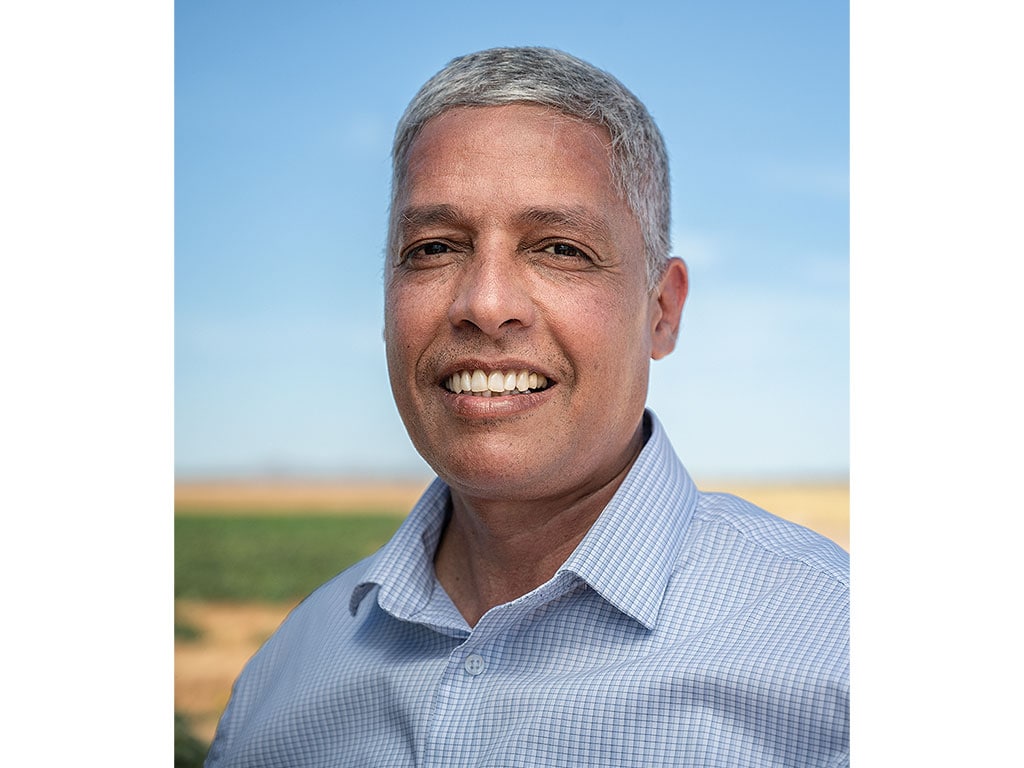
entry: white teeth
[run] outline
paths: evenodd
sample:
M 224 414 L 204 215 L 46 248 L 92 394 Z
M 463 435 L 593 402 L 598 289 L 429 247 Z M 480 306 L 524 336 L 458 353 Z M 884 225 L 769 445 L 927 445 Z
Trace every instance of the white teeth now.
M 444 382 L 446 388 L 456 394 L 469 393 L 486 397 L 526 393 L 531 390 L 537 391 L 545 388 L 549 385 L 545 376 L 528 370 L 493 371 L 489 375 L 479 368 L 472 371 L 465 370 L 454 373 Z

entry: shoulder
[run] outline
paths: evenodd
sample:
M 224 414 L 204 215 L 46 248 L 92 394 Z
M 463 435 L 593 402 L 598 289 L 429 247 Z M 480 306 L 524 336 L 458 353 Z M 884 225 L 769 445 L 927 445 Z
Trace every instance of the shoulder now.
M 233 685 L 230 699 L 219 723 L 206 766 L 231 763 L 236 750 L 245 748 L 259 724 L 274 716 L 275 707 L 294 698 L 295 694 L 309 685 L 308 677 L 318 669 L 318 661 L 324 652 L 325 638 L 329 638 L 335 650 L 344 648 L 358 629 L 359 621 L 348 608 L 354 590 L 375 559 L 373 555 L 343 571 L 313 591 L 293 609 L 278 628 L 246 664 Z
M 318 653 L 320 638 L 329 636 L 340 642 L 355 631 L 357 620 L 350 609 L 353 592 L 374 560 L 373 555 L 346 569 L 314 590 L 297 605 L 248 663 L 235 686 L 258 688 L 281 667 L 300 666 L 306 662 L 308 655 Z
M 731 548 L 741 548 L 763 560 L 778 563 L 789 562 L 792 566 L 820 575 L 823 579 L 834 581 L 837 587 L 849 588 L 849 554 L 836 543 L 809 529 L 779 517 L 739 497 L 722 493 L 700 493 L 694 516 L 694 529 L 703 537 Z
M 777 674 L 779 680 L 802 680 L 812 687 L 824 685 L 841 697 L 848 684 L 850 599 L 849 594 L 849 556 L 841 547 L 817 533 L 776 516 L 738 497 L 718 493 L 701 495 L 680 549 L 664 610 L 666 632 L 676 637 L 695 638 L 726 655 L 732 668 L 747 665 L 759 675 Z
M 802 649 L 802 656 L 817 655 L 822 642 L 832 647 L 828 654 L 841 662 L 849 631 L 849 556 L 841 547 L 817 533 L 776 516 L 736 496 L 717 494 L 701 494 L 678 553 L 669 596 L 670 614 L 677 613 L 682 624 L 678 629 L 703 630 L 713 626 L 732 627 L 738 637 L 771 635 L 784 645 Z

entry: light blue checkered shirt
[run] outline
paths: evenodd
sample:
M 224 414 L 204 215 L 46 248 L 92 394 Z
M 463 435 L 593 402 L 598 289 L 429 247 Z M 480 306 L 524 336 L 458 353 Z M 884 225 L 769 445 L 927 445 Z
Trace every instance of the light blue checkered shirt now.
M 251 766 L 735 766 L 848 766 L 848 556 L 839 546 L 733 496 L 700 493 L 680 463 L 658 421 L 648 412 L 652 434 L 619 490 L 579 546 L 551 580 L 525 596 L 492 609 L 471 630 L 435 579 L 432 562 L 451 499 L 446 485 L 435 480 L 387 546 L 322 586 L 297 607 L 246 667 L 236 683 L 207 760 L 208 768 Z

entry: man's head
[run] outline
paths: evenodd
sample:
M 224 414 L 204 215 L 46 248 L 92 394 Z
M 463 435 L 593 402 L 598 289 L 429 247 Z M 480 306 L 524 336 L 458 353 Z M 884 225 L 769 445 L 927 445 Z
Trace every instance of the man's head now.
M 456 58 L 423 85 L 407 108 L 396 129 L 392 153 L 393 167 L 391 218 L 389 226 L 388 254 L 394 254 L 396 227 L 395 197 L 404 185 L 408 152 L 426 121 L 454 107 L 495 106 L 516 103 L 538 104 L 607 130 L 611 140 L 611 172 L 616 185 L 639 222 L 644 242 L 649 284 L 653 290 L 670 255 L 670 185 L 668 159 L 662 135 L 644 105 L 612 75 L 561 51 L 544 48 L 494 48 Z
M 672 352 L 686 290 L 685 265 L 667 257 L 668 198 L 658 179 L 668 182 L 662 139 L 641 104 L 613 79 L 562 53 L 530 50 L 487 52 L 455 61 L 452 77 L 435 76 L 414 101 L 397 133 L 391 229 L 385 274 L 385 339 L 390 379 L 396 403 L 415 446 L 441 477 L 464 496 L 521 501 L 585 497 L 620 480 L 640 448 L 650 360 Z M 637 115 L 641 127 L 617 135 L 593 114 Z M 658 138 L 647 144 L 653 168 L 643 167 L 641 154 L 623 152 L 624 145 L 638 146 L 637 133 Z M 663 209 L 655 227 L 664 230 L 648 241 L 643 214 Z M 581 79 L 603 84 L 582 101 L 574 90 Z M 589 102 L 585 118 L 555 104 Z M 484 103 L 463 103 L 475 92 L 483 92 Z M 530 99 L 519 81 L 530 81 Z M 657 200 L 630 201 L 649 193 Z

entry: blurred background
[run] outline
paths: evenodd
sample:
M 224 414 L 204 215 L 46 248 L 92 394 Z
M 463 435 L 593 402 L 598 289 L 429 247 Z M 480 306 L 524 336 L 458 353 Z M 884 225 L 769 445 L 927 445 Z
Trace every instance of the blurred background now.
M 382 262 L 389 189 L 389 149 L 395 123 L 420 85 L 457 54 L 499 45 L 557 46 L 611 72 L 644 101 L 666 137 L 673 174 L 673 250 L 690 265 L 691 288 L 676 353 L 653 364 L 649 405 L 658 413 L 685 465 L 704 488 L 737 492 L 773 511 L 821 531 L 848 548 L 849 394 L 849 9 L 845 2 L 517 2 L 513 7 L 451 0 L 445 4 L 314 2 L 290 3 L 179 0 L 175 5 L 175 720 L 177 765 L 199 765 L 237 672 L 293 605 L 318 584 L 384 543 L 430 478 L 430 470 L 414 451 L 391 400 L 382 341 Z

